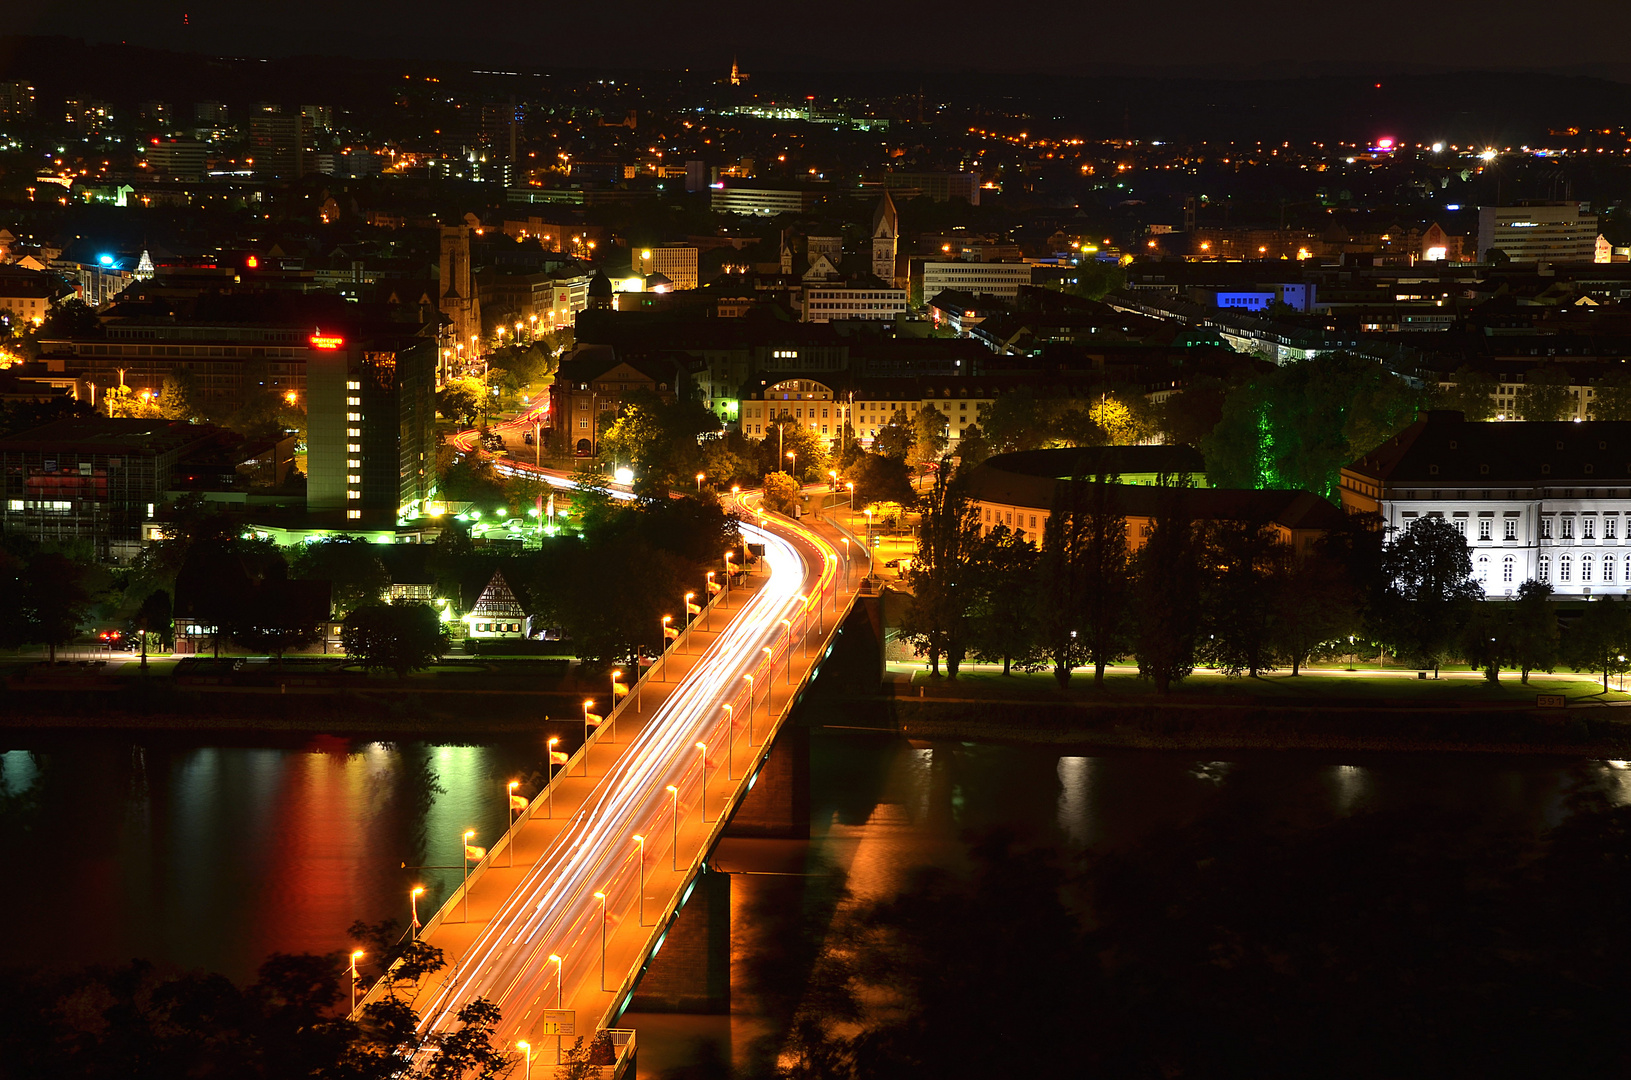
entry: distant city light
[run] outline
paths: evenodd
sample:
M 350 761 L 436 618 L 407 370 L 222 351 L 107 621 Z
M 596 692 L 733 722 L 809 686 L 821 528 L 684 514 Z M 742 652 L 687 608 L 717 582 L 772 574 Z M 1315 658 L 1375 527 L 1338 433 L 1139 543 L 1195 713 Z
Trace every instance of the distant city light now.
M 614 478 L 618 484 L 631 484 L 634 478 L 634 473 L 631 467 L 625 466 L 621 466 L 616 469 L 614 473 Z
M 111 266 L 114 261 L 114 257 L 109 254 L 104 254 L 99 257 L 99 263 L 104 266 Z

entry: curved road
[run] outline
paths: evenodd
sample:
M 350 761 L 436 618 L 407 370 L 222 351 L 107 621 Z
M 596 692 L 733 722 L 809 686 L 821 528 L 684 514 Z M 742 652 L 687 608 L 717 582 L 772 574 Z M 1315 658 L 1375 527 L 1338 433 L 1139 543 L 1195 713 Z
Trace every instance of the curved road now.
M 727 723 L 740 760 L 750 760 L 743 677 L 779 661 L 782 650 L 796 647 L 809 620 L 810 605 L 838 584 L 839 555 L 831 543 L 794 521 L 760 516 L 742 501 L 744 537 L 765 546 L 766 579 L 640 731 L 542 856 L 523 877 L 460 960 L 458 976 L 437 988 L 421 1015 L 424 1030 L 450 1030 L 459 1007 L 478 995 L 492 1000 L 503 1009 L 502 1038 L 508 1043 L 536 1031 L 543 1010 L 580 1000 L 579 990 L 600 992 L 601 890 L 607 894 L 606 911 L 621 920 L 640 902 L 635 834 L 646 836 L 645 864 L 667 863 L 674 805 L 667 786 L 678 787 L 681 821 L 695 811 L 702 789 L 697 742 L 706 743 L 709 782 L 724 765 Z M 607 983 L 620 984 L 626 972 L 607 972 Z M 562 476 L 545 473 L 552 484 L 570 485 Z M 559 988 L 553 955 L 562 957 Z

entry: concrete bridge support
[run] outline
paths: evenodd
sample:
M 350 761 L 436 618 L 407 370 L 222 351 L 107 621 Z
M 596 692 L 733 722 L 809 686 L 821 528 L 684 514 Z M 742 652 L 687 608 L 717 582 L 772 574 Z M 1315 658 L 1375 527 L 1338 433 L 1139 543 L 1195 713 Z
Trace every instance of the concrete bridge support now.
M 631 1001 L 631 1011 L 667 1013 L 728 1013 L 730 1009 L 730 874 L 705 869 L 695 881 L 690 897 L 676 914 L 656 954 L 648 961 Z
M 724 836 L 766 839 L 808 839 L 810 835 L 810 734 L 808 728 L 796 726 L 789 722 L 779 734 L 754 783 L 726 828 Z

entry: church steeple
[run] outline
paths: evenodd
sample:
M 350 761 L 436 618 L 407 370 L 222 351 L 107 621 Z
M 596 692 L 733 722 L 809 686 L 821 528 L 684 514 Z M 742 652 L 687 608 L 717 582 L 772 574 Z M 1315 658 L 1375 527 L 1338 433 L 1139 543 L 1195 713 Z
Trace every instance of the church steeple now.
M 889 193 L 886 189 L 875 211 L 872 226 L 872 274 L 887 283 L 894 284 L 896 280 L 896 267 L 899 231 L 897 211 Z

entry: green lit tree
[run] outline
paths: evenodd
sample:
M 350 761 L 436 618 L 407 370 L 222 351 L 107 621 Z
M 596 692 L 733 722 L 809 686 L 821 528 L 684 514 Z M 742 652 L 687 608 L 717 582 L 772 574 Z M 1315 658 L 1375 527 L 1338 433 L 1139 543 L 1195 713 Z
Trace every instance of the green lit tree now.
M 763 504 L 768 510 L 792 516 L 800 501 L 800 487 L 788 473 L 779 471 L 770 473 L 764 478 L 763 489 Z

